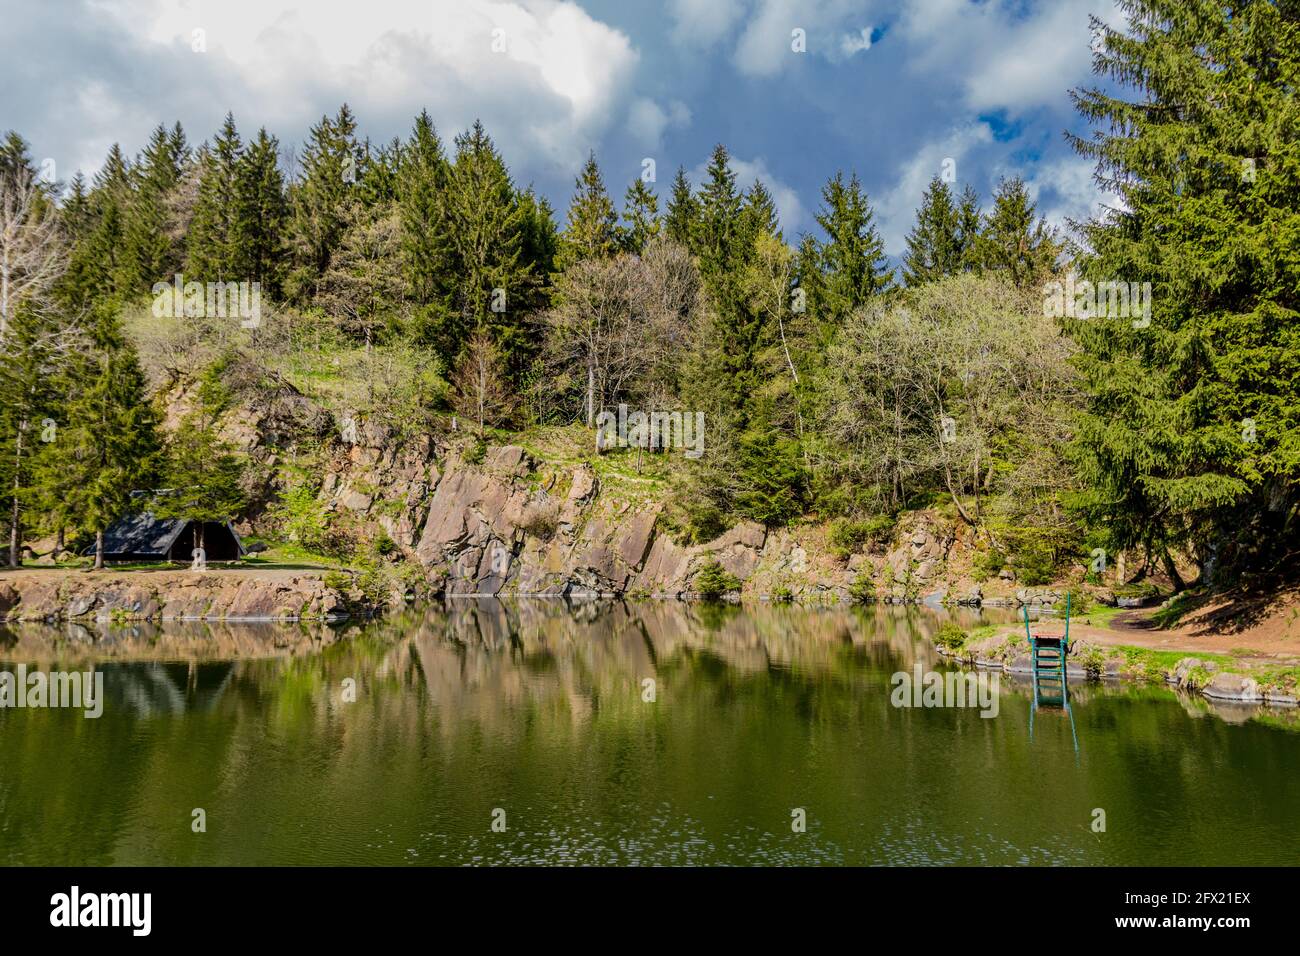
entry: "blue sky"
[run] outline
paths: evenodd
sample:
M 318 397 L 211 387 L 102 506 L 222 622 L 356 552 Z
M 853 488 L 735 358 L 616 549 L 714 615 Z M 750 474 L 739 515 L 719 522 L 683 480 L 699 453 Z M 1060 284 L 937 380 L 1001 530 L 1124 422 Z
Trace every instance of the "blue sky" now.
M 31 142 L 37 160 L 52 159 L 59 179 L 96 169 L 112 141 L 134 155 L 156 123 L 181 120 L 194 144 L 210 136 L 230 108 L 246 137 L 263 124 L 286 145 L 302 142 L 311 123 L 347 99 L 366 134 L 379 141 L 408 133 L 415 112 L 427 107 L 446 140 L 481 116 L 520 183 L 534 183 L 564 214 L 579 165 L 592 148 L 617 198 L 650 158 L 663 194 L 678 164 L 697 177 L 716 142 L 728 145 L 743 183 L 761 176 L 776 196 L 787 240 L 813 228 L 820 187 L 836 170 L 855 171 L 869 191 L 889 253 L 898 255 L 925 183 L 951 159 L 959 187 L 969 183 L 986 198 L 1001 175 L 1025 177 L 1043 212 L 1054 224 L 1089 215 L 1103 199 L 1091 180 L 1092 166 L 1069 150 L 1061 133 L 1083 128 L 1071 107 L 1068 89 L 1092 83 L 1089 14 L 1120 27 L 1113 0 L 906 0 L 899 2 L 756 0 L 581 0 L 417 0 L 72 0 L 49 3 L 0 0 L 0 129 L 15 128 Z M 802 31 L 804 51 L 795 50 L 795 30 Z

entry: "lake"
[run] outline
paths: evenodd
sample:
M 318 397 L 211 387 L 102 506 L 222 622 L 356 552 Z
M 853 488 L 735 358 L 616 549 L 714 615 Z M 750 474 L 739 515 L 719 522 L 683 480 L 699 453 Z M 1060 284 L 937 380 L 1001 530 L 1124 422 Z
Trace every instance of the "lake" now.
M 208 864 L 788 864 L 1167 865 L 1295 864 L 1300 858 L 1300 724 L 1295 713 L 1254 708 L 1219 709 L 1161 686 L 1071 684 L 1071 710 L 1038 709 L 1030 732 L 1032 697 L 1027 681 L 1000 676 L 995 718 L 973 707 L 896 707 L 890 702 L 895 673 L 949 669 L 926 639 L 946 615 L 926 608 L 832 609 L 736 608 L 664 603 L 569 605 L 540 600 L 507 605 L 488 600 L 417 610 L 340 630 L 272 625 L 73 626 L 0 628 L 0 667 L 84 668 L 90 659 L 104 672 L 105 704 L 97 720 L 70 709 L 0 709 L 0 863 L 11 865 Z

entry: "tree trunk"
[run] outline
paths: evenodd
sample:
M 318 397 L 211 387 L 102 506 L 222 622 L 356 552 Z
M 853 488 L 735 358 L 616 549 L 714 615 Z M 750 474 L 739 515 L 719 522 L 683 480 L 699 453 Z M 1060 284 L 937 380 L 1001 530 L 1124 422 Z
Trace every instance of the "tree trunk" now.
M 1161 559 L 1166 572 L 1174 585 L 1175 593 L 1179 593 L 1186 589 L 1186 584 L 1181 577 L 1178 572 L 1172 557 L 1167 550 L 1164 550 Z
M 12 502 L 10 536 L 9 559 L 10 567 L 15 568 L 19 567 L 19 551 L 21 543 L 21 517 L 19 493 L 21 484 L 20 477 L 20 471 L 23 448 L 23 437 L 25 429 L 25 422 L 21 422 L 19 426 L 16 438 L 15 469 L 12 493 Z
M 3 251 L 3 261 L 0 267 L 0 339 L 4 338 L 7 332 L 9 323 L 10 273 L 9 258 L 10 254 L 9 245 L 6 241 Z
M 480 441 L 484 438 L 485 422 L 485 416 L 486 366 L 480 359 L 479 368 L 478 397 L 478 410 L 479 432 Z
M 103 568 L 103 556 L 104 534 L 103 530 L 96 530 L 96 537 L 94 569 L 99 570 Z
M 594 391 L 595 387 L 594 376 L 594 368 L 589 361 L 588 366 L 587 399 L 587 428 L 594 427 Z
M 58 559 L 65 549 L 65 529 L 61 527 L 57 530 L 55 543 L 52 552 L 52 560 L 57 563 Z

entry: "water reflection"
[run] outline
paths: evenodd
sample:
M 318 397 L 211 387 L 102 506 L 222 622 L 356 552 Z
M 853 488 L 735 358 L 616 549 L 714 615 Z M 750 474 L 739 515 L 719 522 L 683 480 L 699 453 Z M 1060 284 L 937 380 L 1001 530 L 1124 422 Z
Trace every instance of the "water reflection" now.
M 1300 790 L 1300 735 L 1279 728 L 1295 720 L 1254 710 L 1207 719 L 1209 705 L 1159 687 L 1071 685 L 1081 755 L 1076 759 L 1069 726 L 1041 712 L 1029 742 L 1030 684 L 1004 675 L 999 717 L 985 720 L 971 709 L 900 709 L 890 706 L 890 677 L 896 671 L 945 667 L 927 639 L 946 617 L 926 609 L 717 608 L 671 603 L 567 605 L 559 601 L 465 601 L 339 629 L 238 625 L 6 629 L 0 660 L 103 668 L 108 701 L 99 721 L 64 711 L 0 711 L 0 863 L 764 863 L 1235 863 L 1295 861 Z M 1093 807 L 1106 807 L 1112 831 L 1103 839 L 1089 830 Z M 211 830 L 199 838 L 188 829 L 191 808 L 205 807 Z M 791 832 L 791 809 L 807 810 L 808 832 Z M 505 834 L 489 828 L 497 808 L 509 817 Z M 959 612 L 963 627 L 982 623 L 976 612 Z

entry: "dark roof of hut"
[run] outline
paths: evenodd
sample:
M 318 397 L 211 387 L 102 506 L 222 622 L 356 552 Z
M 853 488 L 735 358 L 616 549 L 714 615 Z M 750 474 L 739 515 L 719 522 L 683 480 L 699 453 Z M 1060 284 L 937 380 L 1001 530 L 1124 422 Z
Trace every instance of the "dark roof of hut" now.
M 122 516 L 105 531 L 103 549 L 105 556 L 113 554 L 166 557 L 180 535 L 192 523 L 186 519 L 157 518 L 151 512 L 139 512 Z M 236 531 L 229 523 L 225 521 L 224 525 L 234 538 L 242 555 L 245 549 Z

